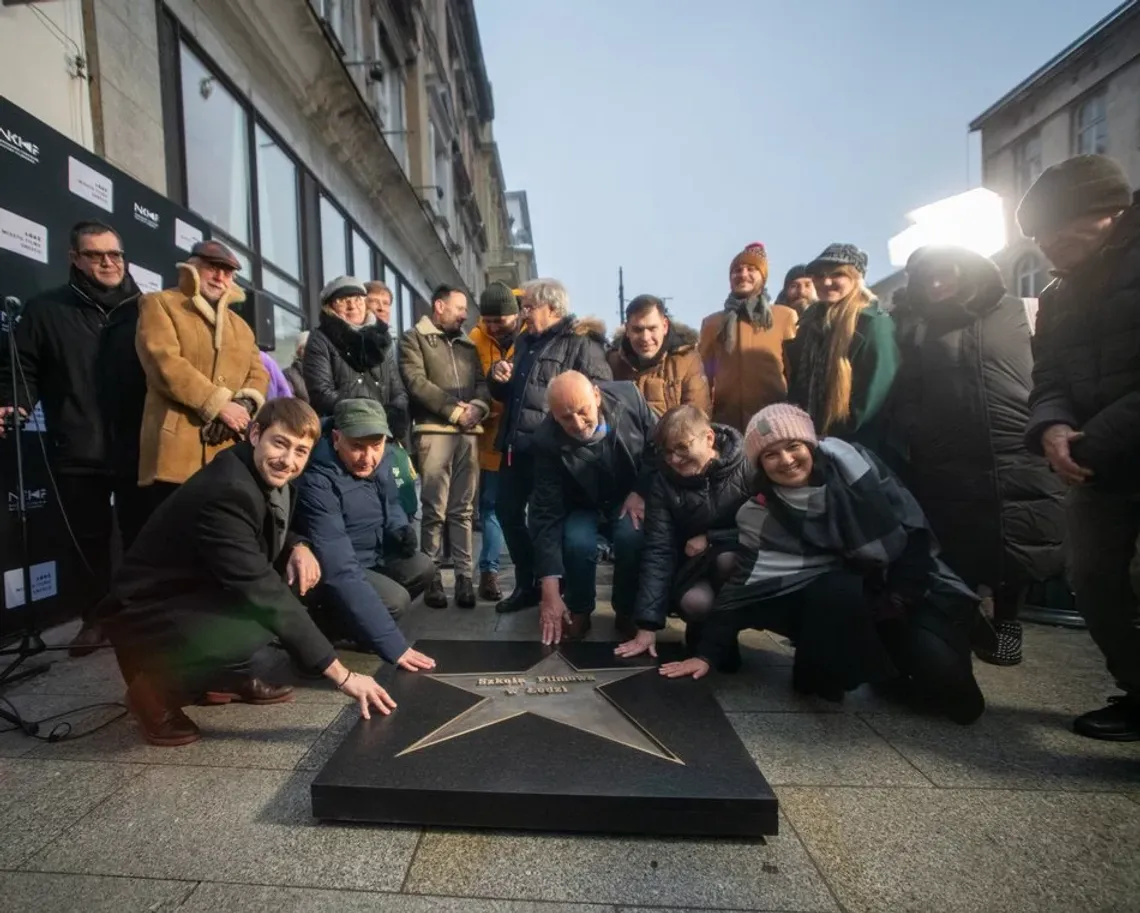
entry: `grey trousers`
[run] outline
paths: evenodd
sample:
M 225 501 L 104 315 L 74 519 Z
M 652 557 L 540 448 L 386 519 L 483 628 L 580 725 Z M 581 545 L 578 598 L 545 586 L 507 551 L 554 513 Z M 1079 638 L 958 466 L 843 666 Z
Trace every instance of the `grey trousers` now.
M 1109 493 L 1078 487 L 1071 490 L 1066 501 L 1069 571 L 1078 610 L 1086 621 L 1090 634 L 1105 657 L 1108 670 L 1123 690 L 1140 699 L 1140 542 L 1140 497 Z
M 478 437 L 470 434 L 422 433 L 415 437 L 415 447 L 421 480 L 422 550 L 438 565 L 441 556 L 443 527 L 447 523 L 451 552 L 457 576 L 471 577 L 473 572 L 473 514 L 479 474 Z

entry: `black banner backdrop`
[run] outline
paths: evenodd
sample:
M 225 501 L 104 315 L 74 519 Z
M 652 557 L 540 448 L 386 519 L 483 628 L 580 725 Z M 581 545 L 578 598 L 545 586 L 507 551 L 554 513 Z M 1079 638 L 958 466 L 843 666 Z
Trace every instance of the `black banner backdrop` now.
M 144 293 L 175 285 L 177 280 L 176 264 L 185 258 L 194 242 L 210 236 L 206 222 L 125 174 L 0 96 L 0 297 L 15 296 L 25 303 L 40 291 L 64 284 L 69 276 L 68 237 L 72 224 L 89 218 L 110 224 L 121 236 L 130 271 Z M 88 576 L 67 532 L 41 449 L 42 413 L 37 407 L 36 418 L 22 434 L 31 567 L 31 599 L 24 593 L 17 509 L 18 489 L 13 434 L 0 441 L 0 479 L 6 504 L 0 520 L 0 569 L 3 573 L 3 598 L 0 602 L 0 640 L 12 636 L 26 625 L 28 611 L 37 613 L 37 622 L 44 626 L 75 616 L 82 607 L 79 597 L 89 586 Z M 8 355 L 0 340 L 0 351 L 6 363 Z

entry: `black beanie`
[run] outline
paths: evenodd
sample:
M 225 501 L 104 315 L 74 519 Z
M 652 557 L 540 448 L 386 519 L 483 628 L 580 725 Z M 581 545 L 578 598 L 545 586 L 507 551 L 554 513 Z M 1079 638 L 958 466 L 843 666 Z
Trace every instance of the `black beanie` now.
M 496 281 L 489 284 L 480 295 L 479 304 L 479 309 L 481 317 L 498 317 L 515 315 L 519 314 L 519 306 L 511 287 L 500 281 Z
M 789 269 L 784 278 L 783 287 L 785 290 L 790 282 L 805 278 L 811 278 L 806 264 L 798 264 Z
M 1016 218 L 1022 233 L 1028 238 L 1036 238 L 1081 216 L 1099 213 L 1113 213 L 1129 207 L 1132 201 L 1132 192 L 1127 176 L 1117 162 L 1105 155 L 1079 155 L 1046 169 L 1028 190 L 1017 209 Z

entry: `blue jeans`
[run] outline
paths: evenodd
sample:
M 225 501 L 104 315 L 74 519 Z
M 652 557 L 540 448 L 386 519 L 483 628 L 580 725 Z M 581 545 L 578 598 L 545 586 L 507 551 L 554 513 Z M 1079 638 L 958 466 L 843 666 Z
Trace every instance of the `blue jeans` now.
M 644 529 L 635 529 L 629 516 L 607 520 L 595 510 L 575 510 L 566 517 L 563 526 L 564 601 L 571 614 L 589 614 L 595 609 L 596 595 L 597 550 L 599 531 L 604 532 L 613 545 L 614 559 L 612 602 L 616 614 L 627 616 L 632 614 L 637 593 L 641 553 L 644 545 Z
M 480 476 L 479 509 L 483 524 L 482 542 L 478 564 L 480 572 L 498 572 L 500 557 L 504 542 L 503 532 L 496 509 L 499 484 L 499 472 L 482 470 Z

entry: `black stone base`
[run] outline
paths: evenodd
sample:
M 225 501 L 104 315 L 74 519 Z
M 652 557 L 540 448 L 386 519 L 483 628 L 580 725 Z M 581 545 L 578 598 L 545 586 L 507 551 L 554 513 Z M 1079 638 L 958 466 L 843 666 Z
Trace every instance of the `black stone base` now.
M 396 824 L 662 835 L 755 837 L 777 834 L 778 801 L 721 710 L 705 680 L 664 680 L 648 662 L 617 660 L 609 643 L 564 644 L 558 652 L 585 676 L 591 670 L 646 669 L 601 687 L 602 701 L 589 693 L 573 706 L 586 709 L 572 719 L 592 732 L 527 711 L 498 722 L 488 721 L 491 705 L 478 695 L 420 673 L 390 670 L 380 679 L 399 705 L 393 715 L 359 722 L 312 783 L 313 815 L 319 819 Z M 479 673 L 495 679 L 526 671 L 554 651 L 532 642 L 421 641 L 415 647 L 438 660 L 437 674 Z M 540 712 L 570 698 L 559 693 L 525 700 L 505 694 L 508 685 L 478 687 L 504 702 L 495 708 L 537 707 Z M 566 687 L 579 696 L 596 685 L 573 684 Z M 678 658 L 663 644 L 661 661 Z M 623 728 L 631 734 L 629 741 L 620 741 Z M 606 725 L 611 737 L 595 734 Z M 480 728 L 459 732 L 482 721 Z

